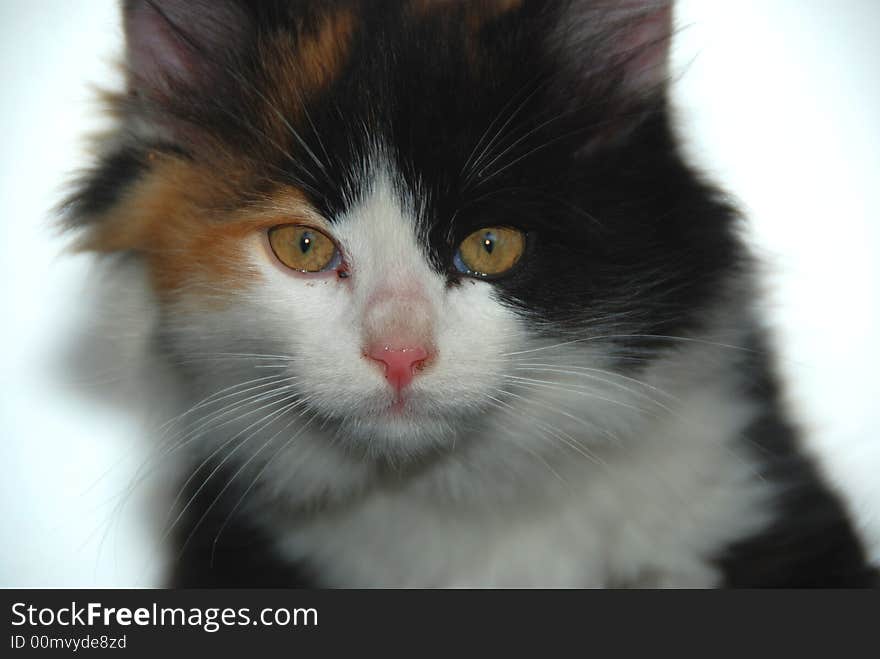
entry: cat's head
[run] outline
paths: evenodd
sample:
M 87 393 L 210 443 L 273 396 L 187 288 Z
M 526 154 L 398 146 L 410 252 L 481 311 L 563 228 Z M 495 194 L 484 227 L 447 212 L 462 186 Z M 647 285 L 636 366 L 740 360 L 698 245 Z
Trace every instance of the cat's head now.
M 144 262 L 161 308 L 157 342 L 191 387 L 254 422 L 253 430 L 288 438 L 306 423 L 336 446 L 380 457 L 417 455 L 479 438 L 481 431 L 495 426 L 533 436 L 532 450 L 607 430 L 609 418 L 640 407 L 642 393 L 628 378 L 656 355 L 660 337 L 685 333 L 697 324 L 738 258 L 728 213 L 682 164 L 669 131 L 665 91 L 671 18 L 669 3 L 648 0 L 328 2 L 135 0 L 124 3 L 129 87 L 113 100 L 120 128 L 68 208 L 89 250 L 131 253 Z

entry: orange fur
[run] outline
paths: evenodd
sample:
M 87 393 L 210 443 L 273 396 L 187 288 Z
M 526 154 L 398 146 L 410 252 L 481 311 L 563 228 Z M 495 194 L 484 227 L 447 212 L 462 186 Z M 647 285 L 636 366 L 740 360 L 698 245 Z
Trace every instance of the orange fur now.
M 315 29 L 308 30 L 301 26 L 294 34 L 287 33 L 275 35 L 261 45 L 262 59 L 271 92 L 267 116 L 273 118 L 273 131 L 278 139 L 289 137 L 289 129 L 277 114 L 281 113 L 287 121 L 301 122 L 303 118 L 303 105 L 311 97 L 328 87 L 339 74 L 347 61 L 349 49 L 356 24 L 356 17 L 349 8 L 324 15 Z
M 479 71 L 482 67 L 483 59 L 480 44 L 480 33 L 486 25 L 521 7 L 523 0 L 414 0 L 409 7 L 412 14 L 418 18 L 453 16 L 448 10 L 453 7 L 461 12 L 458 16 L 462 17 L 465 30 L 465 52 L 474 70 Z
M 140 253 L 146 260 L 154 290 L 164 298 L 186 291 L 195 292 L 211 300 L 221 299 L 231 292 L 238 291 L 252 284 L 258 274 L 249 264 L 244 249 L 250 238 L 274 225 L 301 220 L 325 229 L 323 221 L 307 202 L 304 195 L 294 188 L 279 188 L 247 207 L 239 207 L 239 189 L 247 174 L 243 172 L 228 171 L 223 175 L 172 157 L 156 155 L 154 169 L 126 195 L 101 221 L 81 245 L 82 249 L 107 253 L 125 251 Z

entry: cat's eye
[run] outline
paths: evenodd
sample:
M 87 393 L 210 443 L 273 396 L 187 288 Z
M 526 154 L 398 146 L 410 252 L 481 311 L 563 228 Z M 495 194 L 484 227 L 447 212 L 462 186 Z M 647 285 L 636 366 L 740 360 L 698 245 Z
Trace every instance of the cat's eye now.
M 341 262 L 341 254 L 334 241 L 324 233 L 310 226 L 300 225 L 280 225 L 269 230 L 268 237 L 271 248 L 277 258 L 286 266 L 292 269 L 308 273 L 316 273 L 335 269 Z
M 525 249 L 526 240 L 523 232 L 513 228 L 500 226 L 484 228 L 472 233 L 462 241 L 454 257 L 454 266 L 462 273 L 484 277 L 500 275 L 511 269 L 520 259 Z

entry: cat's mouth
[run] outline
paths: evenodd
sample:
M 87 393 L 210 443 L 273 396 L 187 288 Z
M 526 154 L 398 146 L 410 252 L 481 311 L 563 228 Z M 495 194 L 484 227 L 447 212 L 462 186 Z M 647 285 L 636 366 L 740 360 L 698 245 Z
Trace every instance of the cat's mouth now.
M 415 420 L 428 415 L 424 399 L 424 395 L 414 395 L 402 390 L 402 392 L 395 392 L 388 402 L 384 406 L 377 410 L 376 415 L 379 419 L 397 420 L 406 419 Z
M 401 415 L 405 413 L 406 405 L 406 401 L 404 395 L 397 395 L 391 405 L 388 409 L 387 414 L 392 416 Z
M 330 423 L 337 429 L 333 432 L 339 437 L 363 447 L 369 446 L 370 452 L 377 454 L 398 453 L 414 454 L 419 453 L 428 446 L 439 447 L 451 442 L 458 429 L 458 423 L 461 419 L 461 411 L 454 405 L 447 408 L 434 396 L 423 390 L 415 389 L 392 393 L 387 392 L 378 399 L 365 400 L 362 408 L 340 414 L 338 409 L 329 415 Z

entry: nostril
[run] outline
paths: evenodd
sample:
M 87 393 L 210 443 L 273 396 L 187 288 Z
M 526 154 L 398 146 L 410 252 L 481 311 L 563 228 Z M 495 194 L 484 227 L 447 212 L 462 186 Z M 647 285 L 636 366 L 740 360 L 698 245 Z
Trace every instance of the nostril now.
M 412 380 L 416 371 L 421 369 L 429 356 L 428 350 L 420 346 L 394 347 L 388 344 L 377 343 L 371 346 L 365 353 L 369 358 L 382 364 L 384 368 L 386 378 L 395 389 L 400 390 L 409 384 Z
M 398 348 L 389 345 L 377 344 L 369 348 L 368 355 L 371 359 L 384 363 L 388 367 L 396 366 L 410 367 L 425 360 L 428 356 L 427 350 L 421 346 Z

